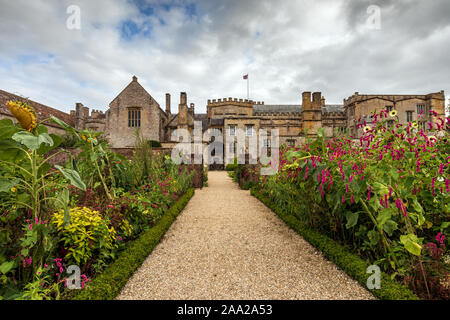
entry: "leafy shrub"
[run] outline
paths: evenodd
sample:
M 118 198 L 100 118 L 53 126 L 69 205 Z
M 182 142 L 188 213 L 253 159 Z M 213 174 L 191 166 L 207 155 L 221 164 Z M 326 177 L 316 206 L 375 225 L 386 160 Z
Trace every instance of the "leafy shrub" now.
M 233 164 L 229 163 L 231 164 L 227 164 L 225 170 L 228 171 L 235 171 L 238 165 L 237 164 Z
M 128 244 L 124 251 L 122 251 L 116 261 L 107 267 L 104 272 L 98 276 L 80 292 L 72 292 L 67 295 L 65 299 L 82 300 L 113 300 L 119 293 L 128 280 L 149 255 L 176 218 L 186 205 L 194 194 L 194 189 L 189 189 L 162 217 L 153 227 L 145 232 L 136 240 Z
M 116 232 L 114 228 L 108 226 L 108 221 L 98 212 L 85 207 L 81 208 L 70 208 L 70 222 L 65 224 L 64 212 L 60 211 L 54 215 L 51 221 L 56 227 L 59 240 L 64 252 L 64 260 L 70 264 L 71 263 L 81 266 L 94 258 L 98 261 L 97 264 L 104 262 L 113 257 L 112 252 L 117 247 L 116 240 Z

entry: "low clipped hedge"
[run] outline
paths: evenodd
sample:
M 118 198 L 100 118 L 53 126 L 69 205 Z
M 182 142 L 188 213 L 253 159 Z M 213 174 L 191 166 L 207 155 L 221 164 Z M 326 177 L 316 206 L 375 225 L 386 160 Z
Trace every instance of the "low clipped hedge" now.
M 370 264 L 351 252 L 351 251 L 330 238 L 313 230 L 309 227 L 300 221 L 293 215 L 286 213 L 272 202 L 270 198 L 265 197 L 258 193 L 258 188 L 251 188 L 251 195 L 253 195 L 279 216 L 284 222 L 298 233 L 307 241 L 323 253 L 325 257 L 332 261 L 343 270 L 351 277 L 356 280 L 365 288 L 369 274 L 365 272 Z M 390 278 L 388 274 L 382 272 L 381 277 L 381 288 L 369 291 L 376 297 L 383 300 L 420 300 L 409 288 Z
M 235 171 L 238 165 L 236 164 L 230 163 L 232 164 L 227 164 L 225 168 L 226 171 Z
M 178 215 L 184 208 L 194 194 L 194 189 L 191 188 L 171 207 L 153 227 L 145 232 L 137 239 L 129 243 L 125 249 L 120 254 L 117 260 L 113 262 L 100 274 L 96 277 L 81 291 L 70 295 L 65 299 L 80 300 L 114 300 L 130 278 L 149 255 L 169 228 Z

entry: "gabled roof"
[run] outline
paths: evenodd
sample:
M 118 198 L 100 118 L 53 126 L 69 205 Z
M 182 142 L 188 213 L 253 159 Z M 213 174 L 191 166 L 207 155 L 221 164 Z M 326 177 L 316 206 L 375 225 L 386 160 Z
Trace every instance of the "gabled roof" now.
M 137 81 L 137 77 L 135 76 L 133 76 L 133 78 L 131 82 L 110 102 L 110 105 L 119 98 L 123 95 L 129 90 L 133 89 L 135 90 L 136 88 L 141 91 L 145 94 L 152 100 L 157 101 L 153 99 L 153 98 L 141 84 Z

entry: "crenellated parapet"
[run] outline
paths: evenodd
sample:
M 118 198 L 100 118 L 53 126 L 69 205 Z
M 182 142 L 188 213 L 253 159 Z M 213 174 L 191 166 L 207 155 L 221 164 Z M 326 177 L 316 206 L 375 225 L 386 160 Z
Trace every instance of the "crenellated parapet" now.
M 340 112 L 322 112 L 322 119 L 335 119 L 346 118 L 346 115 L 344 111 Z
M 432 93 L 424 95 L 397 95 L 375 94 L 359 94 L 359 92 L 355 92 L 353 95 L 346 99 L 344 99 L 344 104 L 347 105 L 358 103 L 373 99 L 377 99 L 384 100 L 392 102 L 398 102 L 408 100 L 416 99 L 425 100 L 423 101 L 434 99 L 441 100 L 445 101 L 445 95 L 443 90 L 436 93 Z
M 208 103 L 207 105 L 208 107 L 212 107 L 228 105 L 232 105 L 246 107 L 251 107 L 254 105 L 264 105 L 264 102 L 259 101 L 255 101 L 247 99 L 241 99 L 229 97 L 230 98 L 216 99 L 208 99 Z

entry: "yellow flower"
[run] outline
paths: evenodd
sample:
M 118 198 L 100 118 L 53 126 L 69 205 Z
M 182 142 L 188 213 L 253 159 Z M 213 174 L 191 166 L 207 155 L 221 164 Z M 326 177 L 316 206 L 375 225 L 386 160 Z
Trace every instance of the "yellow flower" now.
M 391 117 L 393 117 L 397 116 L 398 112 L 395 110 L 391 110 L 393 111 L 389 111 L 391 112 L 389 113 Z
M 82 140 L 86 141 L 87 140 L 85 135 L 83 133 L 81 136 Z
M 417 122 L 413 122 L 415 123 L 412 123 L 412 127 L 414 128 L 418 128 L 418 126 Z
M 27 103 L 20 101 L 10 101 L 6 104 L 9 108 L 11 113 L 17 120 L 21 126 L 21 127 L 30 132 L 36 127 L 37 123 L 36 116 L 32 107 Z
M 429 136 L 428 139 L 432 142 L 436 142 L 437 140 L 438 139 L 434 136 Z
M 364 130 L 365 133 L 370 131 L 372 129 L 368 126 L 365 126 L 363 130 Z
M 15 187 L 13 187 L 9 190 L 11 190 L 11 192 L 15 193 L 17 190 Z

